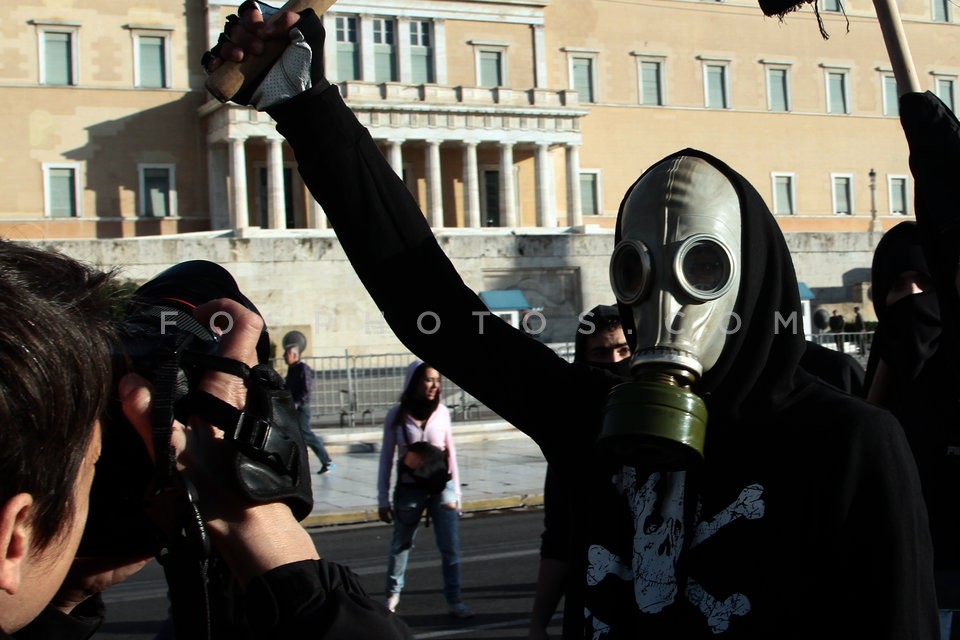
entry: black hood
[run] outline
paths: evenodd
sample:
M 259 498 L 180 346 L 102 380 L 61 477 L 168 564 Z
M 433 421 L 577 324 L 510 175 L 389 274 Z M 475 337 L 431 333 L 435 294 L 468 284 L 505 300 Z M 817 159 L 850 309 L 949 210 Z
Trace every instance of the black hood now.
M 779 226 L 759 194 L 746 179 L 717 158 L 689 147 L 668 156 L 645 171 L 624 196 L 618 215 L 615 242 L 621 240 L 621 223 L 626 201 L 634 187 L 654 166 L 681 156 L 702 158 L 729 179 L 740 201 L 742 231 L 741 282 L 734 310 L 740 320 L 740 329 L 729 334 L 718 362 L 694 385 L 693 390 L 705 400 L 712 425 L 717 419 L 737 421 L 783 408 L 795 393 L 812 382 L 812 378 L 799 369 L 799 361 L 805 349 L 798 285 L 791 257 Z M 618 304 L 625 329 L 634 327 L 632 312 L 628 305 Z M 636 351 L 634 332 L 627 333 L 632 349 Z

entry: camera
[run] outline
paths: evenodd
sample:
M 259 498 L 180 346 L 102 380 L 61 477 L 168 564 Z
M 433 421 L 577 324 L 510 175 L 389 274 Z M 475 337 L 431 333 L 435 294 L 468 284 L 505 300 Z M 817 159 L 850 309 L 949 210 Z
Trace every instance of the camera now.
M 214 299 L 229 298 L 259 314 L 258 310 L 239 289 L 233 277 L 220 265 L 199 259 L 176 264 L 135 290 L 125 311 L 120 343 L 114 351 L 115 382 L 130 371 L 145 377 L 153 385 L 151 419 L 156 463 L 151 460 L 138 433 L 124 416 L 119 398 L 112 399 L 103 420 L 102 450 L 91 492 L 90 511 L 78 554 L 84 556 L 115 556 L 129 554 L 158 554 L 186 525 L 178 508 L 171 516 L 168 503 L 158 506 L 156 498 L 177 475 L 167 454 L 173 419 L 185 423 L 196 407 L 188 401 L 203 375 L 216 366 L 221 340 L 215 331 L 194 319 L 193 309 Z M 259 365 L 249 370 L 247 407 L 243 411 L 255 418 L 240 421 L 254 426 L 257 448 L 248 442 L 234 439 L 235 477 L 231 479 L 252 501 L 285 500 L 300 520 L 313 508 L 306 456 L 291 399 L 279 375 L 269 367 L 269 334 L 264 326 L 257 345 Z

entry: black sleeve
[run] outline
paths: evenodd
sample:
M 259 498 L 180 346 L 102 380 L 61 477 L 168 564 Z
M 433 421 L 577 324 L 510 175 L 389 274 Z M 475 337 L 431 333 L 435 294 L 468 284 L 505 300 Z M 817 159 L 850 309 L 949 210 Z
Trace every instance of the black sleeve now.
M 346 567 L 322 560 L 296 562 L 276 568 L 253 580 L 248 587 L 244 596 L 244 606 L 248 620 L 257 637 L 291 640 L 298 638 L 322 638 L 326 640 L 412 640 L 412 633 L 399 617 L 368 596 L 356 576 Z
M 72 613 L 68 615 L 50 606 L 46 607 L 39 616 L 26 626 L 11 636 L 20 640 L 47 640 L 53 638 L 60 640 L 84 640 L 93 636 L 103 622 L 105 609 L 101 597 L 97 595 L 88 599 L 76 607 Z
M 412 351 L 508 421 L 537 440 L 548 459 L 580 449 L 597 435 L 594 430 L 610 381 L 590 374 L 583 367 L 574 375 L 568 363 L 547 347 L 492 315 L 476 294 L 465 284 L 441 248 L 411 194 L 383 156 L 369 134 L 343 102 L 335 86 L 318 94 L 303 94 L 269 111 L 293 148 L 305 183 L 323 208 L 355 270 L 398 338 Z M 574 433 L 561 429 L 562 425 L 588 423 Z
M 960 320 L 960 300 L 957 277 L 960 260 L 960 196 L 957 192 L 957 178 L 960 174 L 960 123 L 955 114 L 932 93 L 928 91 L 924 93 L 908 93 L 900 97 L 900 119 L 909 145 L 910 157 L 909 161 L 915 189 L 915 212 L 926 259 L 932 271 L 941 305 L 945 327 L 957 327 Z

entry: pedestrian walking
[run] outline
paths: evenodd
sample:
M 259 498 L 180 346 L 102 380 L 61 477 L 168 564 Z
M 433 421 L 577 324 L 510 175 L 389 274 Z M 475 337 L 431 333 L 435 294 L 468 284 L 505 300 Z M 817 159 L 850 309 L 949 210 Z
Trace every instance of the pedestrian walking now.
M 405 573 L 410 553 L 424 510 L 433 525 L 437 547 L 440 551 L 444 594 L 450 615 L 459 618 L 470 618 L 475 614 L 461 601 L 459 521 L 461 504 L 459 475 L 449 410 L 441 401 L 441 377 L 436 370 L 420 360 L 415 360 L 407 367 L 400 403 L 389 410 L 384 421 L 378 480 L 378 496 L 379 516 L 382 521 L 394 524 L 390 546 L 385 588 L 387 608 L 396 611 L 405 582 Z M 397 470 L 392 507 L 388 498 L 395 459 Z M 426 477 L 422 472 L 432 464 L 438 471 L 433 478 Z
M 324 442 L 313 430 L 311 424 L 311 406 L 310 402 L 314 379 L 313 369 L 301 359 L 301 353 L 306 344 L 305 337 L 299 332 L 290 332 L 284 336 L 284 360 L 288 367 L 286 375 L 286 385 L 293 398 L 298 415 L 301 432 L 305 443 L 314 453 L 320 462 L 321 467 L 317 473 L 321 475 L 333 470 L 336 466 L 327 451 Z

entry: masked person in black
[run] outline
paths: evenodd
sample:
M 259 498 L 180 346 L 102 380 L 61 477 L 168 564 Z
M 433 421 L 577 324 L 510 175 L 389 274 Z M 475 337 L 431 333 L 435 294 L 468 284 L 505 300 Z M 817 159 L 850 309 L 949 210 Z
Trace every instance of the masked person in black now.
M 702 151 L 686 149 L 658 161 L 629 188 L 620 210 L 610 275 L 632 352 L 632 383 L 601 369 L 574 365 L 491 314 L 446 258 L 417 204 L 371 138 L 322 73 L 323 34 L 312 30 L 309 11 L 297 26 L 314 52 L 308 82 L 292 87 L 280 99 L 254 102 L 272 116 L 293 148 L 304 180 L 327 214 L 354 268 L 396 334 L 412 351 L 539 443 L 548 463 L 575 470 L 590 501 L 583 506 L 584 536 L 577 552 L 585 586 L 582 624 L 571 637 L 611 640 L 626 638 L 809 638 L 814 637 L 931 638 L 937 629 L 929 534 L 915 466 L 901 428 L 891 414 L 816 380 L 797 366 L 804 349 L 797 281 L 783 235 L 759 194 L 729 166 Z M 234 60 L 260 36 L 258 11 L 248 11 L 231 30 L 219 55 Z M 433 333 L 424 333 L 417 324 L 427 310 L 441 319 Z M 526 381 L 522 388 L 501 383 L 504 364 Z M 431 273 L 431 287 L 415 286 L 422 273 Z M 288 28 L 298 17 L 288 14 L 279 23 Z
M 579 513 L 589 497 L 582 494 L 578 469 L 560 469 L 548 464 L 544 486 L 544 529 L 541 536 L 540 561 L 528 637 L 532 640 L 547 638 L 547 629 L 561 599 L 564 599 L 564 624 L 572 633 L 579 621 L 583 605 L 583 566 L 577 560 L 576 549 L 580 548 L 583 526 Z M 612 305 L 598 305 L 582 315 L 575 335 L 574 362 L 607 370 L 626 379 L 630 372 L 630 348 L 625 336 L 617 307 Z
M 960 398 L 957 391 L 957 362 L 947 347 L 941 348 L 944 341 L 939 298 L 922 246 L 917 222 L 903 221 L 886 233 L 876 248 L 872 269 L 874 307 L 879 321 L 868 365 L 869 395 L 871 400 L 890 409 L 903 425 L 918 465 L 923 492 L 929 514 L 941 615 L 950 627 L 957 627 L 952 612 L 960 608 L 960 507 L 957 503 L 957 490 L 960 486 L 960 431 L 955 418 L 960 410 Z

